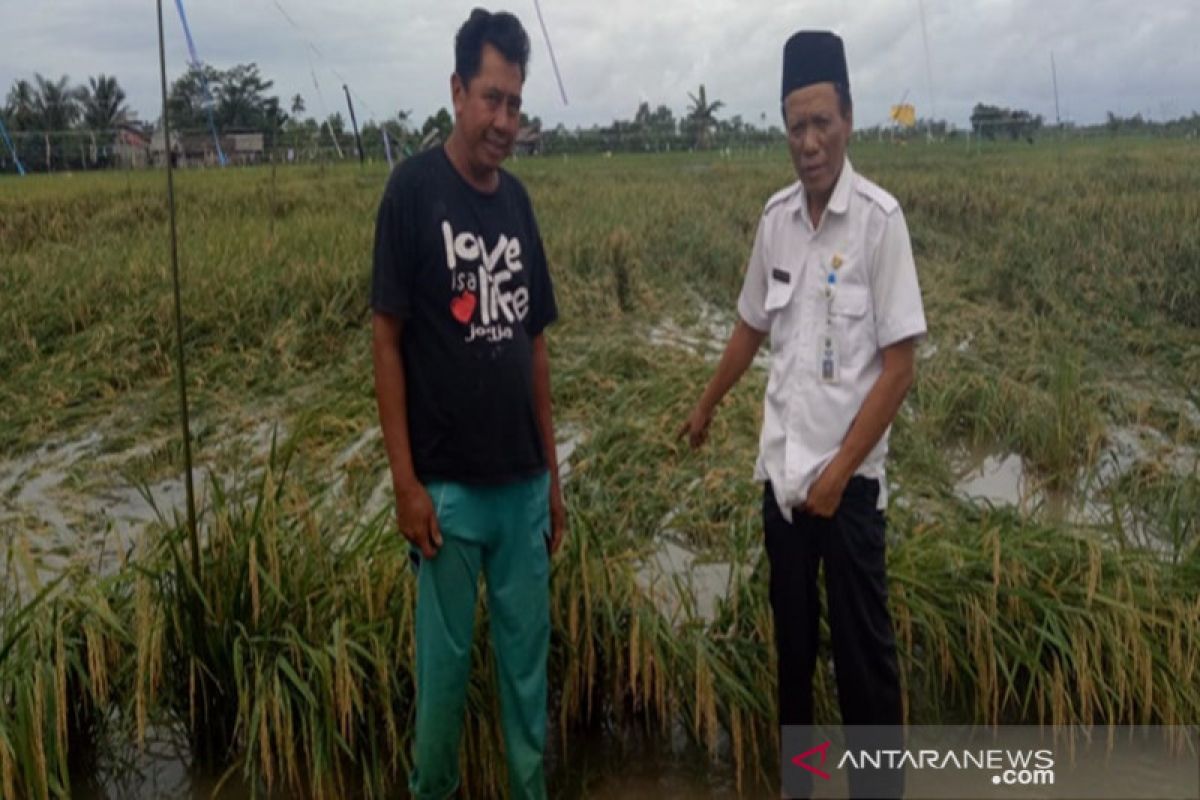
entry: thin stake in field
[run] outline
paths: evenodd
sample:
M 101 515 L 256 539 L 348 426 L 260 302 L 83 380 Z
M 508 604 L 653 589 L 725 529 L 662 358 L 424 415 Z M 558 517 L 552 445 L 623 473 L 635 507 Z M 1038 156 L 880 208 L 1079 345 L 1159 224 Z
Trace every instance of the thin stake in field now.
M 198 584 L 201 569 L 194 494 L 193 475 L 183 342 L 181 299 L 178 255 L 176 214 L 174 193 L 171 136 L 169 116 L 162 13 L 162 0 L 157 0 L 160 67 L 168 204 L 177 352 L 177 368 L 185 474 L 186 501 L 189 538 L 194 578 Z

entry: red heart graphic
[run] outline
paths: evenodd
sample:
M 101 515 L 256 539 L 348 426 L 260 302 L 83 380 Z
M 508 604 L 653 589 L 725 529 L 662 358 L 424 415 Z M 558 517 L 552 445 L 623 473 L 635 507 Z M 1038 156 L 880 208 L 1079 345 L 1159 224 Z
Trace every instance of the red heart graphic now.
M 476 295 L 468 291 L 464 291 L 461 295 L 452 299 L 451 304 L 451 312 L 455 319 L 462 324 L 467 324 L 474 313 L 477 303 Z

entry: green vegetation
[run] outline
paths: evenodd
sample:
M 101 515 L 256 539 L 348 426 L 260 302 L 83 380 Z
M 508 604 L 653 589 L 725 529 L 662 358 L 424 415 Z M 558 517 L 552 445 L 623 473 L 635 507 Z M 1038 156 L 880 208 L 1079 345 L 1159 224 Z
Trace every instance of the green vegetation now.
M 71 774 L 88 774 L 114 737 L 136 741 L 157 725 L 186 730 L 195 756 L 261 790 L 304 787 L 317 796 L 382 795 L 403 783 L 411 718 L 412 577 L 379 480 L 386 461 L 374 429 L 367 296 L 374 211 L 386 175 L 378 168 L 187 171 L 178 176 L 187 347 L 198 460 L 205 468 L 203 577 L 190 584 L 181 527 L 168 518 L 99 578 L 96 551 L 82 546 L 56 583 L 47 577 L 53 525 L 20 502 L 22 486 L 45 473 L 12 467 L 42 450 L 98 437 L 61 483 L 64 514 L 83 542 L 109 523 L 79 498 L 131 483 L 147 487 L 180 475 L 162 175 L 141 173 L 0 179 L 0 451 L 0 523 L 7 565 L 0 594 L 0 796 L 67 796 Z M 855 146 L 855 167 L 899 196 L 909 219 L 931 326 L 914 391 L 893 432 L 890 572 L 910 721 L 1193 723 L 1200 718 L 1200 487 L 1195 460 L 1200 441 L 1200 205 L 1196 143 L 1116 140 L 1066 146 Z M 629 724 L 665 739 L 681 719 L 693 742 L 732 766 L 742 787 L 774 773 L 773 662 L 753 463 L 765 375 L 753 370 L 724 404 L 705 450 L 691 454 L 672 435 L 712 367 L 711 320 L 729 320 L 762 203 L 791 177 L 785 153 L 762 155 L 526 159 L 513 164 L 532 192 L 556 281 L 562 320 L 550 333 L 558 425 L 581 433 L 567 489 L 572 531 L 553 573 L 552 715 L 559 785 L 589 724 Z M 673 626 L 641 581 L 670 514 L 670 528 L 703 560 L 739 564 L 712 621 L 692 614 Z M 1084 490 L 1099 510 L 1088 525 L 1046 507 L 1031 513 L 971 504 L 954 492 L 963 450 L 1018 454 L 1047 498 Z M 504 785 L 488 641 L 477 640 L 464 761 L 473 797 Z M 831 678 L 823 663 L 818 680 L 819 715 L 836 720 Z M 1150 442 L 1131 461 L 1113 447 L 1128 430 Z M 196 595 L 206 608 L 200 626 L 185 611 Z

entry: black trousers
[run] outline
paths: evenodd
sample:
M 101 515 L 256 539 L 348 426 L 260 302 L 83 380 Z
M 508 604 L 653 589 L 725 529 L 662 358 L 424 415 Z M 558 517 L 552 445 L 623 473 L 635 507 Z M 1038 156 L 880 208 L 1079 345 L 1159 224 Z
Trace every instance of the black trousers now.
M 810 726 L 814 725 L 813 676 L 817 661 L 820 605 L 817 578 L 823 561 L 838 699 L 843 726 L 890 726 L 885 733 L 847 730 L 847 745 L 853 748 L 902 747 L 902 708 L 896 642 L 887 602 L 884 516 L 877 508 L 879 481 L 856 476 L 850 480 L 836 514 L 827 520 L 795 510 L 790 524 L 782 515 L 769 482 L 764 485 L 763 516 L 766 549 L 770 566 L 769 596 L 773 614 L 778 661 L 777 674 L 780 725 Z M 851 772 L 849 778 L 852 797 L 899 797 L 903 791 L 903 773 L 869 774 Z

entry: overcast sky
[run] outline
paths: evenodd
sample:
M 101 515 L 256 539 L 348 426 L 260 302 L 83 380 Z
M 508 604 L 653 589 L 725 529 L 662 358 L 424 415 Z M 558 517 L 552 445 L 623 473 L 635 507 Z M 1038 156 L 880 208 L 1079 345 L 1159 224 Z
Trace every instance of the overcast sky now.
M 1062 119 L 1086 124 L 1103 120 L 1106 111 L 1168 119 L 1200 110 L 1200 0 L 728 0 L 689 2 L 682 0 L 540 0 L 570 104 L 561 101 L 533 0 L 513 0 L 500 7 L 520 16 L 534 43 L 524 107 L 550 126 L 562 122 L 571 127 L 632 117 L 640 100 L 670 106 L 678 116 L 700 84 L 727 105 L 720 115 L 776 123 L 782 45 L 790 33 L 800 28 L 830 28 L 845 38 L 859 128 L 885 121 L 889 106 L 906 96 L 921 116 L 937 116 L 964 127 L 976 101 L 1028 109 L 1055 119 L 1050 52 L 1056 61 Z M 389 117 L 399 109 L 411 110 L 417 123 L 449 101 L 453 34 L 475 4 L 450 0 L 333 2 L 329 0 L 183 0 L 200 57 L 219 69 L 254 60 L 288 107 L 292 94 L 302 93 L 312 117 L 345 110 L 342 77 L 355 93 L 359 119 Z M 155 119 L 160 112 L 156 28 L 152 2 L 135 0 L 0 0 L 0 91 L 6 92 L 15 79 L 68 74 L 74 84 L 100 72 L 116 75 L 141 119 Z M 187 49 L 173 1 L 164 7 L 169 74 L 185 70 Z M 922 5 L 928 37 L 928 65 L 922 32 Z

